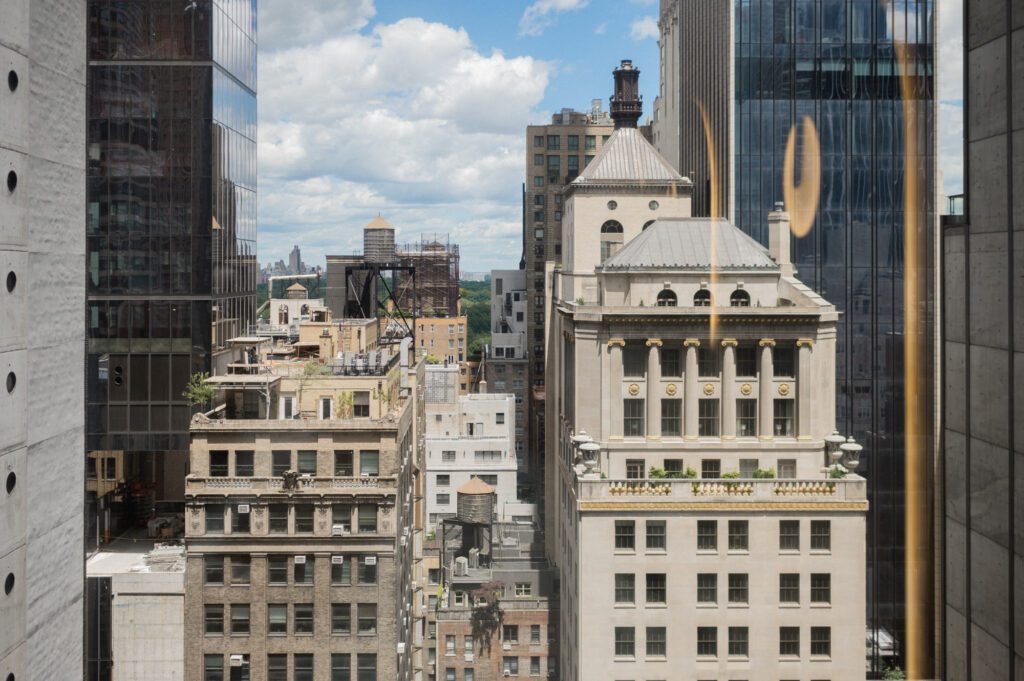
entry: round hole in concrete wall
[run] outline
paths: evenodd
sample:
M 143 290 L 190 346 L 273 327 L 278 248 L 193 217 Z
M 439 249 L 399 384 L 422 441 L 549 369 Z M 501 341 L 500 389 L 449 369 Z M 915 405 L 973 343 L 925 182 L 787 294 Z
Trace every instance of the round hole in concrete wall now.
M 7 80 L 10 91 L 14 92 L 17 88 L 19 83 L 19 79 L 17 74 L 14 70 L 10 70 L 7 77 Z
M 15 578 L 13 573 L 9 573 L 6 578 L 4 584 L 4 590 L 6 595 L 10 595 L 10 594 L 14 587 L 15 582 Z
M 7 175 L 6 182 L 9 192 L 13 192 L 17 185 L 18 179 L 17 174 L 14 170 L 10 170 Z
M 17 282 L 17 278 L 16 274 L 11 270 L 6 277 L 6 285 L 8 293 L 13 293 Z
M 9 372 L 6 379 L 6 388 L 8 393 L 12 393 L 16 385 L 16 376 L 13 372 Z
M 15 488 L 17 480 L 16 474 L 13 471 L 8 473 L 6 480 L 6 490 L 8 494 L 11 494 Z

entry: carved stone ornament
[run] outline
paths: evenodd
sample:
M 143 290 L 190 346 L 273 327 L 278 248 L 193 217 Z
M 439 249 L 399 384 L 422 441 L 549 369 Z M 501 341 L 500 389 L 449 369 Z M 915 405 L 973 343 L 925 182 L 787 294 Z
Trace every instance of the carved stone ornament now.
M 297 490 L 299 483 L 299 473 L 294 470 L 286 470 L 282 475 L 282 489 L 287 490 Z
M 638 384 L 632 382 L 628 387 L 628 391 L 630 395 L 635 395 L 639 394 L 640 389 Z
M 750 395 L 752 392 L 752 387 L 749 383 L 745 383 L 741 385 L 740 392 L 744 395 Z
M 783 396 L 787 396 L 790 392 L 790 388 L 788 384 L 784 383 L 779 385 L 778 390 L 779 395 Z
M 714 385 L 710 383 L 706 383 L 703 388 L 704 394 L 709 396 L 714 393 Z
M 676 396 L 678 390 L 676 384 L 668 384 L 665 390 L 667 395 L 672 396 Z

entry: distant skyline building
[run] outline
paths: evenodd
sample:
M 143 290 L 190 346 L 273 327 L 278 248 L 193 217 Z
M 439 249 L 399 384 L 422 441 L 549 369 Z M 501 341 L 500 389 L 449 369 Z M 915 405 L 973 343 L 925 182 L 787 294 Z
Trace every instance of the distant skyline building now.
M 229 339 L 244 334 L 254 321 L 256 274 L 256 0 L 228 3 L 213 1 L 132 0 L 118 3 L 88 1 L 88 94 L 86 231 L 87 239 L 87 450 L 91 459 L 120 458 L 124 463 L 122 475 L 105 499 L 90 498 L 90 540 L 117 531 L 123 519 L 148 516 L 160 502 L 183 503 L 188 447 L 188 424 L 192 410 L 182 393 L 193 372 L 212 372 Z
M 0 584 L 0 679 L 11 681 L 46 681 L 83 678 L 83 533 L 84 357 L 85 235 L 82 226 L 85 195 L 86 7 L 80 0 L 45 1 L 4 3 L 0 17 L 0 334 Z
M 294 245 L 292 250 L 289 255 L 289 269 L 291 274 L 303 274 L 305 269 L 301 256 L 301 252 L 298 245 Z
M 709 3 L 686 0 L 660 1 L 661 88 L 655 107 L 654 138 L 656 146 L 679 171 L 694 181 L 694 215 L 709 215 L 712 207 L 763 244 L 768 243 L 767 216 L 783 198 L 784 156 L 792 129 L 800 130 L 806 117 L 812 121 L 820 144 L 820 197 L 809 233 L 793 240 L 793 263 L 802 281 L 837 306 L 841 314 L 837 327 L 836 382 L 838 427 L 863 443 L 871 509 L 868 524 L 868 620 L 873 642 L 870 664 L 875 675 L 903 655 L 905 603 L 904 400 L 904 223 L 912 215 L 923 225 L 934 225 L 935 133 L 934 129 L 935 3 L 825 0 L 743 1 Z M 904 72 L 918 118 L 917 171 L 922 179 L 919 203 L 908 211 L 904 205 L 904 126 L 900 74 Z M 927 338 L 923 369 L 931 376 L 935 306 L 930 291 L 917 311 Z M 813 177 L 813 167 L 801 158 L 814 147 L 801 134 L 794 146 L 798 177 Z M 929 283 L 933 277 L 933 229 L 925 229 L 924 258 Z M 706 110 L 712 147 L 709 153 L 699 105 Z M 899 63 L 897 43 L 906 43 L 907 64 Z M 932 393 L 919 396 L 931 405 Z M 923 436 L 930 452 L 932 435 Z M 711 158 L 718 176 L 711 177 Z M 792 213 L 803 206 L 785 206 Z

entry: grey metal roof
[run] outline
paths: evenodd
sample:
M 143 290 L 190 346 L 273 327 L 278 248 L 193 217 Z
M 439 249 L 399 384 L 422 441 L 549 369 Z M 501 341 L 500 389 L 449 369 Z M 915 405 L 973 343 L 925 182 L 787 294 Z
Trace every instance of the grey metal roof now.
M 571 184 L 576 185 L 614 181 L 674 182 L 686 181 L 657 151 L 636 128 L 620 128 L 615 130 L 601 151 Z
M 605 271 L 648 269 L 709 269 L 712 262 L 712 242 L 715 244 L 715 266 L 722 269 L 735 270 L 779 270 L 778 266 L 771 258 L 767 250 L 724 218 L 664 218 L 658 220 L 636 237 L 624 245 L 620 251 L 605 261 L 601 267 Z

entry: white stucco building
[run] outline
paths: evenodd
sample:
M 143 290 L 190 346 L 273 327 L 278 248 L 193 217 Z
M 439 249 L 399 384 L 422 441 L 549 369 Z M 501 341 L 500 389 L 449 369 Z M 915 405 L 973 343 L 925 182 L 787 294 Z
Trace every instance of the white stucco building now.
M 517 515 L 530 514 L 517 503 L 516 490 L 517 465 L 514 442 L 515 400 L 513 395 L 506 393 L 458 395 L 454 387 L 446 391 L 436 388 L 445 377 L 450 381 L 457 380 L 457 367 L 436 366 L 427 368 L 426 426 L 427 476 L 426 490 L 428 529 L 432 529 L 440 519 L 456 515 L 457 489 L 474 477 L 478 477 L 495 490 L 495 511 L 498 521 L 513 521 Z
M 639 110 L 635 70 L 625 63 L 617 72 L 612 112 L 618 126 L 601 153 L 565 191 L 564 267 L 548 269 L 546 529 L 547 551 L 560 572 L 560 676 L 567 681 L 743 679 L 749 681 L 864 679 L 866 481 L 854 474 L 833 478 L 829 464 L 840 459 L 852 465 L 859 448 L 834 434 L 835 308 L 793 277 L 787 214 L 778 209 L 770 216 L 771 250 L 765 249 L 725 220 L 689 217 L 691 186 L 629 124 Z

